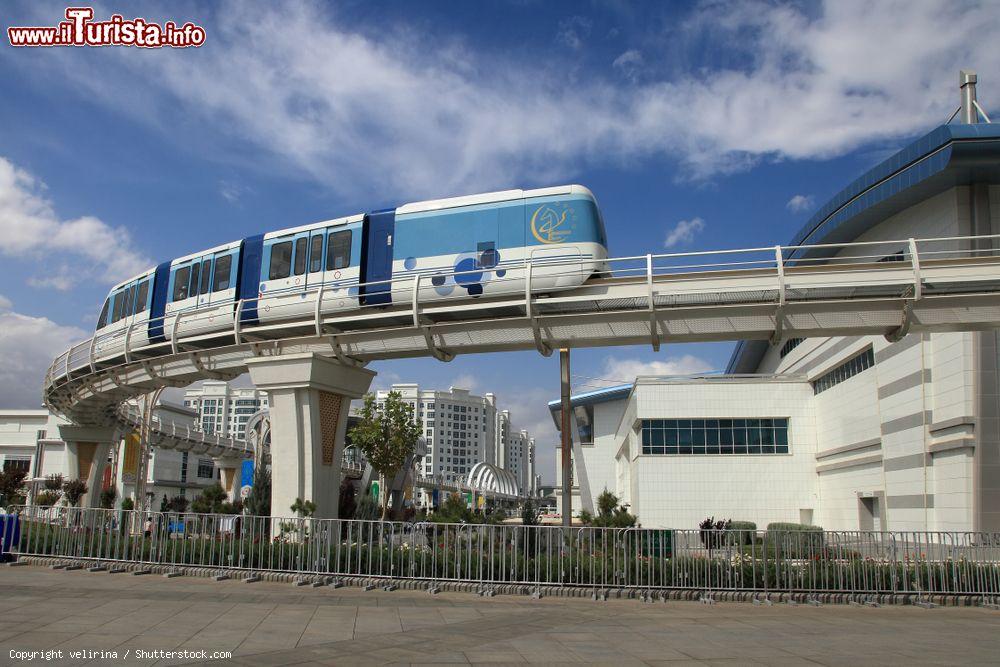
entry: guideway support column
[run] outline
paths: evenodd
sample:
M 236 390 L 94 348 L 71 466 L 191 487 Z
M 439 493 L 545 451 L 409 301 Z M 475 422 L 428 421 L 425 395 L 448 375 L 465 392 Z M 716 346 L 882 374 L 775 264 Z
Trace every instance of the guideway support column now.
M 247 362 L 252 380 L 257 388 L 268 392 L 271 423 L 271 465 L 272 479 L 271 510 L 273 516 L 291 516 L 290 508 L 297 498 L 314 502 L 317 507 L 314 517 L 337 519 L 342 458 L 351 399 L 363 397 L 377 373 L 366 369 L 346 366 L 329 357 L 308 353 L 251 359 Z
M 239 498 L 240 487 L 237 481 L 242 470 L 243 457 L 235 456 L 223 456 L 214 458 L 215 466 L 221 471 L 221 485 L 226 492 L 231 502 L 238 500 Z
M 72 425 L 59 425 L 59 431 L 66 448 L 66 480 L 81 479 L 87 484 L 88 491 L 80 500 L 80 507 L 99 507 L 102 482 L 112 442 L 115 436 L 115 429 L 111 427 L 92 427 Z

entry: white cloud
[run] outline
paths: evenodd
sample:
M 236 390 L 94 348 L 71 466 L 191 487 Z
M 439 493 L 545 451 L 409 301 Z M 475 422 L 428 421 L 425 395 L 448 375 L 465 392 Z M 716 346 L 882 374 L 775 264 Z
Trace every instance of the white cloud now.
M 786 208 L 793 213 L 798 213 L 812 209 L 814 205 L 814 197 L 811 195 L 805 195 L 797 194 L 790 199 L 786 204 Z
M 239 202 L 243 197 L 250 192 L 250 188 L 240 183 L 233 181 L 223 180 L 219 182 L 219 194 L 227 201 L 232 204 Z
M 643 41 L 644 60 L 658 63 L 682 43 L 705 45 L 690 57 L 719 52 L 723 57 L 697 61 L 666 78 L 647 76 L 627 90 L 601 76 L 566 77 L 571 58 L 542 67 L 531 57 L 480 52 L 462 41 L 433 41 L 413 27 L 365 32 L 328 9 L 313 4 L 265 6 L 249 21 L 238 4 L 219 10 L 210 48 L 196 52 L 142 53 L 111 49 L 84 60 L 60 51 L 25 67 L 46 67 L 97 100 L 175 134 L 179 118 L 204 142 L 237 141 L 242 149 L 249 142 L 274 156 L 267 168 L 306 175 L 329 187 L 358 197 L 390 191 L 397 197 L 458 194 L 489 188 L 545 183 L 570 178 L 584 165 L 665 156 L 679 160 L 685 177 L 701 178 L 748 169 L 762 160 L 829 158 L 866 145 L 893 142 L 945 121 L 957 104 L 957 69 L 971 64 L 984 72 L 1000 71 L 1000 50 L 980 47 L 1000 40 L 1000 14 L 992 2 L 964 3 L 840 0 L 816 6 L 782 5 L 768 2 L 704 3 L 659 38 L 666 44 L 658 51 L 654 39 Z M 591 29 L 587 19 L 575 16 L 560 23 L 558 39 L 572 47 L 582 46 Z
M 47 273 L 41 275 L 28 277 L 26 282 L 30 286 L 38 288 L 49 288 L 61 291 L 68 291 L 74 287 L 76 283 L 76 274 L 70 266 L 64 263 L 58 266 L 50 265 L 46 267 Z
M 610 384 L 632 383 L 638 376 L 670 376 L 700 374 L 713 370 L 712 365 L 705 360 L 690 354 L 686 354 L 679 357 L 674 357 L 661 360 L 643 361 L 631 358 L 608 357 L 605 361 L 603 372 L 603 378 Z
M 128 231 L 120 227 L 112 227 L 91 215 L 68 220 L 58 218 L 51 202 L 44 197 L 45 185 L 0 156 L 0 253 L 9 257 L 44 255 L 49 265 L 54 267 L 49 274 L 29 278 L 29 284 L 66 290 L 81 278 L 95 277 L 108 282 L 115 282 L 133 275 L 149 267 L 151 262 L 134 248 Z M 51 263 L 62 258 L 73 264 L 62 263 L 57 268 Z
M 590 35 L 592 27 L 592 21 L 586 17 L 580 16 L 572 16 L 559 22 L 557 34 L 557 39 L 564 44 L 574 50 L 579 50 L 584 44 L 584 42 Z
M 664 248 L 671 248 L 678 245 L 690 244 L 694 239 L 695 235 L 703 230 L 705 226 L 704 220 L 697 217 L 690 220 L 681 220 L 667 232 L 664 243 Z
M 631 49 L 622 53 L 613 61 L 612 66 L 621 73 L 624 77 L 633 82 L 637 80 L 640 71 L 644 63 L 643 55 L 637 50 Z
M 34 317 L 10 311 L 10 301 L 3 298 L 0 302 L 0 408 L 38 408 L 42 403 L 41 390 L 46 370 L 54 358 L 87 335 L 85 331 L 76 327 L 59 325 L 45 317 Z
M 8 298 L 1 294 L 0 295 L 0 311 L 5 311 L 10 310 L 13 306 L 12 301 Z
M 476 377 L 469 373 L 464 373 L 454 378 L 451 383 L 451 386 L 457 388 L 466 389 L 474 393 L 479 387 L 479 383 Z
M 544 480 L 551 484 L 555 479 L 555 454 L 559 438 L 547 405 L 549 401 L 558 398 L 558 385 L 552 391 L 535 387 L 518 386 L 497 388 L 497 399 L 499 408 L 510 410 L 512 430 L 519 431 L 525 428 L 536 441 L 536 473 L 541 474 Z

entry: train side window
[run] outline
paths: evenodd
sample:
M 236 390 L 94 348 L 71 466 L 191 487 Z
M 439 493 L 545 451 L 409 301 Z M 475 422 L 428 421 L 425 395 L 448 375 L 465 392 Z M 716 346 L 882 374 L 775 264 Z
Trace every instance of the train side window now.
M 271 248 L 271 253 L 269 273 L 269 280 L 287 278 L 290 274 L 291 265 L 292 245 L 292 241 L 287 241 L 275 244 Z
M 212 259 L 210 258 L 203 261 L 201 271 L 201 280 L 199 293 L 203 295 L 208 294 L 211 284 L 211 275 Z
M 125 292 L 126 295 L 125 304 L 123 308 L 123 316 L 128 317 L 134 315 L 134 308 L 137 286 L 134 282 Z
M 115 323 L 122 319 L 124 302 L 125 300 L 125 292 L 120 290 L 114 297 L 113 317 L 111 321 Z
M 305 272 L 306 264 L 306 251 L 307 237 L 302 237 L 296 240 L 295 245 L 294 274 L 299 276 Z
M 216 258 L 215 265 L 215 272 L 213 284 L 213 292 L 223 291 L 229 289 L 230 285 L 230 277 L 232 262 L 232 255 L 224 255 Z
M 350 265 L 352 234 L 352 230 L 343 230 L 332 233 L 329 238 L 327 256 L 326 270 L 333 270 L 345 268 Z
M 147 308 L 147 300 L 150 280 L 145 280 L 139 285 L 138 294 L 135 306 L 135 312 L 144 312 Z
M 191 265 L 191 276 L 190 287 L 188 297 L 194 297 L 198 296 L 198 292 L 200 280 L 200 276 L 201 264 L 196 261 Z
M 108 323 L 106 320 L 110 307 L 111 297 L 108 297 L 104 303 L 103 307 L 99 316 L 97 326 L 98 329 L 105 327 Z
M 174 277 L 174 283 L 172 300 L 176 302 L 188 298 L 188 284 L 191 270 L 191 266 L 186 266 L 177 270 Z
M 322 234 L 317 234 L 312 237 L 311 242 L 309 265 L 309 272 L 317 272 L 322 270 L 323 242 L 324 238 Z

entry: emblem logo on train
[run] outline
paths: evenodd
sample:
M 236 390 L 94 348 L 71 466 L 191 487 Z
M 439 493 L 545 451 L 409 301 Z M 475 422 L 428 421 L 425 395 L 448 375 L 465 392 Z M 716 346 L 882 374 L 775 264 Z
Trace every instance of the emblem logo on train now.
M 531 218 L 530 225 L 533 236 L 540 242 L 546 244 L 554 244 L 563 242 L 572 232 L 572 225 L 567 223 L 568 219 L 575 217 L 572 209 L 566 204 L 543 204 L 536 209 Z

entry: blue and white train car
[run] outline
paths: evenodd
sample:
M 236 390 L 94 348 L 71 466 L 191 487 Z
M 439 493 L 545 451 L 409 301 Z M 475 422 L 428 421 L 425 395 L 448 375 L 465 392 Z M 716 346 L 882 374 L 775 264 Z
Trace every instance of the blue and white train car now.
M 100 361 L 120 356 L 127 347 L 131 351 L 188 336 L 229 332 L 236 311 L 244 327 L 301 319 L 315 314 L 317 292 L 322 291 L 321 313 L 346 312 L 374 306 L 409 305 L 419 275 L 421 301 L 463 299 L 523 293 L 527 280 L 526 260 L 531 260 L 531 291 L 547 291 L 581 284 L 592 276 L 606 271 L 607 243 L 603 220 L 593 194 L 581 185 L 530 190 L 515 190 L 415 203 L 254 236 L 169 261 L 120 284 L 111 291 L 98 320 L 93 359 Z
M 94 356 L 98 358 L 121 353 L 125 348 L 127 336 L 130 348 L 148 345 L 148 323 L 150 316 L 150 307 L 153 299 L 155 271 L 152 269 L 122 282 L 113 287 L 103 306 L 96 325 L 97 333 L 94 340 Z
M 392 298 L 385 294 L 388 285 L 366 287 L 366 303 L 396 301 L 412 295 L 413 276 L 419 274 L 428 278 L 420 282 L 438 297 L 468 298 L 489 295 L 523 293 L 526 279 L 525 260 L 532 260 L 532 290 L 547 290 L 578 285 L 605 269 L 607 243 L 603 222 L 593 194 L 584 186 L 574 185 L 532 190 L 516 190 L 409 204 L 391 211 L 368 215 L 375 230 L 369 233 L 367 280 L 389 278 L 387 267 L 391 266 Z M 389 238 L 388 248 L 380 244 L 382 238 Z M 378 275 L 372 267 L 384 271 Z
M 220 330 L 231 326 L 240 262 L 240 253 L 243 242 L 239 241 L 222 245 L 173 260 L 169 267 L 169 274 L 161 316 L 159 304 L 155 304 L 153 315 L 154 319 L 162 318 L 162 331 L 153 330 L 151 338 L 171 340 L 174 335 L 180 336 L 193 335 Z
M 357 309 L 358 305 L 358 288 L 361 272 L 361 253 L 365 215 L 357 215 L 266 234 L 264 236 L 256 318 L 249 312 L 242 317 L 244 322 L 280 320 L 314 314 L 315 302 L 306 293 L 316 291 L 322 285 L 324 290 L 323 307 L 324 311 Z

